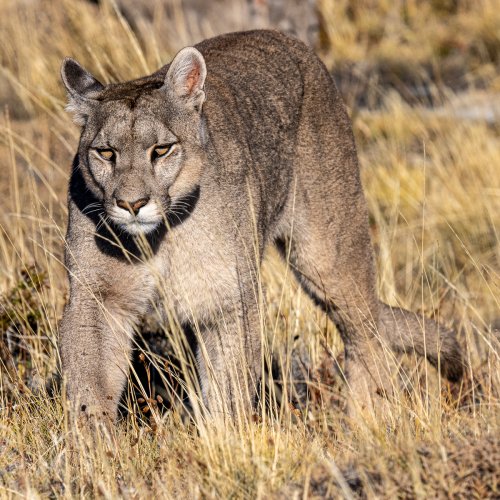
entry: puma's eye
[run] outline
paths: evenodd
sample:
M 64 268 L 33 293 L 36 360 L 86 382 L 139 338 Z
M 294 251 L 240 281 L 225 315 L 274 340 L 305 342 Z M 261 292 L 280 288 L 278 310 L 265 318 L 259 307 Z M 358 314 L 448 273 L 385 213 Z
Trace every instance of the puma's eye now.
M 154 160 L 160 157 L 165 157 L 171 154 L 173 151 L 175 147 L 175 142 L 174 144 L 157 146 L 153 151 L 152 156 L 152 160 Z
M 113 150 L 109 149 L 96 149 L 96 150 L 100 157 L 108 161 L 110 161 L 114 160 L 115 156 L 115 154 Z

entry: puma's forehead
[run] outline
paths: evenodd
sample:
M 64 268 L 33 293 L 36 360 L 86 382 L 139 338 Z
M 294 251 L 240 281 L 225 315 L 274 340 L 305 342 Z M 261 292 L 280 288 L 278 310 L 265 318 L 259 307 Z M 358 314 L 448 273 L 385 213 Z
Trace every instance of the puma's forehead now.
M 136 120 L 142 117 L 151 120 L 160 115 L 162 111 L 168 104 L 169 111 L 173 111 L 173 107 L 159 91 L 150 87 L 144 87 L 128 88 L 124 85 L 122 89 L 118 84 L 114 89 L 107 90 L 99 99 L 97 106 L 94 106 L 89 114 L 102 119 L 109 117 L 113 120 L 123 120 L 130 121 L 131 125 Z
M 101 119 L 97 121 L 94 131 L 94 138 L 88 147 L 99 147 L 110 146 L 117 150 L 123 149 L 126 144 L 131 145 L 136 144 L 148 148 L 157 143 L 173 143 L 177 141 L 177 137 L 165 121 L 155 115 L 154 111 L 145 106 L 140 103 L 131 110 L 128 103 L 121 100 L 112 102 L 113 110 L 101 109 Z
M 121 100 L 126 102 L 137 101 L 140 97 L 153 91 L 161 88 L 164 83 L 164 74 L 163 76 L 142 78 L 134 81 L 112 84 L 108 84 L 100 94 L 97 100 L 104 102 Z

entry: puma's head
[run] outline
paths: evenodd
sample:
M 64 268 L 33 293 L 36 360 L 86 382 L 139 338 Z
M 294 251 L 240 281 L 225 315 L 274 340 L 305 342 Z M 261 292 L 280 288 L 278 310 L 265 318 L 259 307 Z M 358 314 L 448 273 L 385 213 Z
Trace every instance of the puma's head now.
M 115 225 L 132 234 L 149 233 L 159 226 L 169 212 L 175 212 L 177 200 L 182 205 L 182 200 L 197 188 L 204 161 L 205 127 L 201 111 L 205 96 L 203 89 L 206 75 L 205 61 L 198 50 L 189 46 L 179 52 L 166 71 L 161 71 L 149 77 L 126 83 L 103 85 L 75 61 L 68 58 L 62 64 L 61 75 L 69 97 L 68 110 L 74 113 L 75 121 L 82 126 L 79 150 L 79 165 L 87 187 L 102 204 L 105 214 Z

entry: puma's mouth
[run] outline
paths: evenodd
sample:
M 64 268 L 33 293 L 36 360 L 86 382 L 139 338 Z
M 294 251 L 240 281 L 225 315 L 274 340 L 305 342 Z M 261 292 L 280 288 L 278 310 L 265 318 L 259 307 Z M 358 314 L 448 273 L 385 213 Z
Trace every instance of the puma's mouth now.
M 136 215 L 130 211 L 114 206 L 109 209 L 108 213 L 110 220 L 122 230 L 134 235 L 147 234 L 157 229 L 163 220 L 163 216 L 156 203 L 155 202 L 151 202 L 141 208 Z

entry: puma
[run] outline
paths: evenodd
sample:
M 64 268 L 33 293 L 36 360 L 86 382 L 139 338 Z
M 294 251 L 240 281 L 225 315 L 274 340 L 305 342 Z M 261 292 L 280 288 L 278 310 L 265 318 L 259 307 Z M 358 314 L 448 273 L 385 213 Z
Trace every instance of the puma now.
M 313 51 L 301 42 L 274 31 L 254 31 L 221 35 L 180 51 L 171 62 L 153 74 L 134 81 L 104 85 L 72 59 L 64 59 L 61 76 L 69 96 L 68 107 L 83 128 L 70 179 L 66 264 L 69 271 L 70 295 L 60 327 L 60 353 L 68 397 L 80 415 L 116 418 L 118 403 L 127 379 L 134 331 L 138 321 L 163 297 L 181 324 L 195 325 L 200 337 L 197 360 L 203 400 L 209 413 L 235 414 L 239 399 L 250 410 L 261 370 L 261 338 L 257 292 L 258 270 L 267 247 L 274 245 L 285 255 L 302 287 L 332 318 L 345 344 L 345 374 L 351 397 L 350 407 L 372 405 L 387 383 L 385 368 L 386 346 L 397 352 L 413 352 L 423 355 L 449 379 L 458 380 L 464 371 L 460 349 L 453 332 L 417 314 L 381 303 L 377 298 L 373 252 L 354 139 L 346 109 L 328 71 Z

